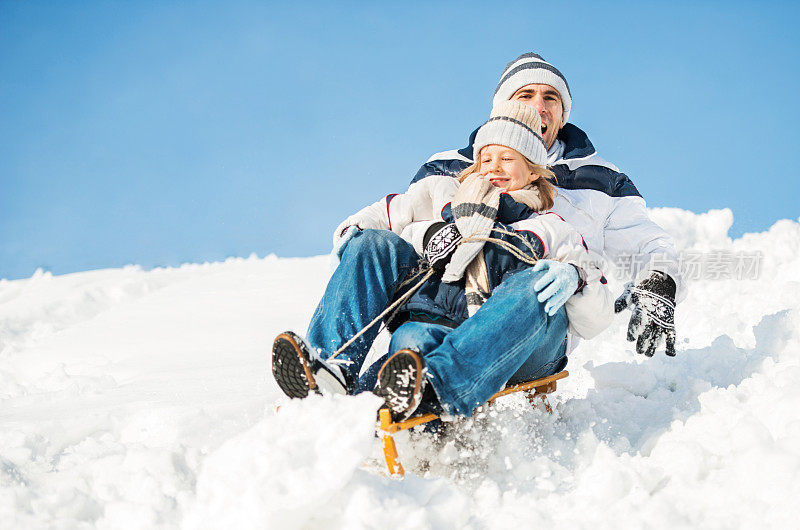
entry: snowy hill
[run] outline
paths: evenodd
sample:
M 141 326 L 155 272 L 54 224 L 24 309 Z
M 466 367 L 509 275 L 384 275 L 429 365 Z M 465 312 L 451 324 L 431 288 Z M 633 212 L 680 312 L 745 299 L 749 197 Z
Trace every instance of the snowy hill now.
M 39 272 L 27 280 L 0 281 L 0 524 L 4 528 L 631 528 L 783 528 L 797 526 L 800 479 L 800 223 L 784 219 L 765 232 L 732 240 L 726 235 L 733 218 L 727 209 L 698 215 L 678 209 L 656 209 L 652 216 L 675 236 L 679 249 L 703 267 L 677 312 L 678 357 L 637 357 L 624 338 L 628 312 L 593 342 L 583 342 L 569 360 L 570 374 L 553 397 L 555 416 L 533 409 L 516 396 L 503 400 L 488 414 L 458 428 L 458 437 L 436 453 L 426 439 L 399 438 L 401 455 L 410 474 L 401 482 L 377 474 L 378 443 L 374 436 L 375 397 L 318 398 L 288 403 L 268 375 L 268 350 L 275 335 L 286 328 L 303 332 L 328 277 L 327 257 L 288 259 L 271 256 L 147 271 L 132 267 L 55 276 Z M 746 279 L 729 278 L 720 263 L 736 267 L 740 256 L 759 257 L 756 270 L 738 270 Z

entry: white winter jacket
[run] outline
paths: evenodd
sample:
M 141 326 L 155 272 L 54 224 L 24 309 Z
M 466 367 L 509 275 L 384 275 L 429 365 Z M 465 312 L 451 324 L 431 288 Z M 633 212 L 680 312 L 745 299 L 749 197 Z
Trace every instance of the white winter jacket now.
M 671 237 L 658 225 L 649 218 L 645 202 L 628 176 L 620 172 L 619 168 L 599 156 L 583 130 L 568 122 L 559 132 L 558 138 L 548 153 L 549 164 L 557 177 L 558 195 L 552 210 L 560 215 L 582 235 L 589 248 L 619 265 L 626 264 L 625 270 L 636 282 L 647 277 L 653 269 L 667 273 L 676 283 L 676 302 L 685 299 L 687 289 L 681 273 L 678 255 Z M 463 169 L 472 164 L 474 131 L 467 148 L 436 153 L 422 166 L 411 182 L 416 183 L 437 175 L 457 176 Z
M 565 306 L 569 322 L 569 332 L 587 339 L 593 338 L 607 327 L 613 319 L 613 299 L 598 264 L 602 261 L 599 256 L 588 251 L 580 234 L 557 214 L 553 212 L 544 212 L 530 218 L 517 220 L 509 226 L 520 233 L 531 232 L 541 243 L 544 254 L 540 257 L 574 264 L 583 271 L 585 286 L 568 300 Z M 459 186 L 457 179 L 441 175 L 433 175 L 411 185 L 405 193 L 390 195 L 366 207 L 343 221 L 334 232 L 334 245 L 347 226 L 357 226 L 363 229 L 386 229 L 398 234 L 413 245 L 418 254 L 423 255 L 423 237 L 430 224 L 444 220 L 443 211 L 450 202 Z M 578 341 L 569 340 L 571 350 Z

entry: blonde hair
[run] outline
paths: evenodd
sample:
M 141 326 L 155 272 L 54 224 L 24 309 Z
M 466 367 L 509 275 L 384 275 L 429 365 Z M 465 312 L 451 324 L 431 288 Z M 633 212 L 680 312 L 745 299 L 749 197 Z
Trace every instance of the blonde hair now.
M 547 167 L 531 162 L 528 158 L 523 155 L 523 158 L 527 164 L 530 172 L 540 177 L 531 183 L 534 187 L 538 188 L 540 198 L 542 202 L 541 212 L 551 209 L 554 205 L 554 198 L 557 193 L 554 184 L 558 182 L 555 174 Z M 458 178 L 459 182 L 463 182 L 470 174 L 478 172 L 480 165 L 480 157 L 478 152 L 475 157 L 476 161 L 460 173 Z

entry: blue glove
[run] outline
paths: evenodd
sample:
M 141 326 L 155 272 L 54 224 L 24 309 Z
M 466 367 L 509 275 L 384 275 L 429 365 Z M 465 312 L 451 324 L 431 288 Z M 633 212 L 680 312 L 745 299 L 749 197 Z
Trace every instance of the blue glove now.
M 353 225 L 345 228 L 341 233 L 340 237 L 334 245 L 333 252 L 338 259 L 341 259 L 344 249 L 347 244 L 355 235 L 360 229 L 357 225 Z
M 330 269 L 332 273 L 338 266 L 347 243 L 361 230 L 357 225 L 352 225 L 343 229 L 340 236 L 334 244 L 334 246 L 330 256 Z
M 546 271 L 536 282 L 533 287 L 538 294 L 537 299 L 541 303 L 546 301 L 544 309 L 549 316 L 553 316 L 576 291 L 581 283 L 577 268 L 569 263 L 546 259 L 539 259 L 532 271 Z

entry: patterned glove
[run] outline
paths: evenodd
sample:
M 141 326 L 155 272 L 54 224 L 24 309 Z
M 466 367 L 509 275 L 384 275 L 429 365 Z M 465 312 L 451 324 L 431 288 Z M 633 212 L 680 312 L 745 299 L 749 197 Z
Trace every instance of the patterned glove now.
M 544 310 L 548 315 L 553 316 L 581 286 L 582 282 L 577 267 L 571 264 L 547 259 L 539 259 L 535 265 L 532 271 L 546 271 L 536 282 L 533 287 L 538 294 L 537 299 L 540 303 L 546 302 Z
M 428 228 L 423 238 L 424 256 L 436 273 L 441 276 L 456 249 L 463 238 L 455 224 L 451 223 L 440 222 L 432 225 Z
M 627 333 L 627 340 L 631 342 L 636 341 L 636 352 L 647 356 L 652 357 L 663 339 L 666 345 L 666 355 L 675 357 L 675 333 L 674 318 L 676 285 L 673 279 L 665 273 L 654 271 L 650 276 L 636 285 L 629 283 L 622 294 L 615 302 L 615 312 L 619 313 L 631 304 L 633 313 L 630 320 Z

